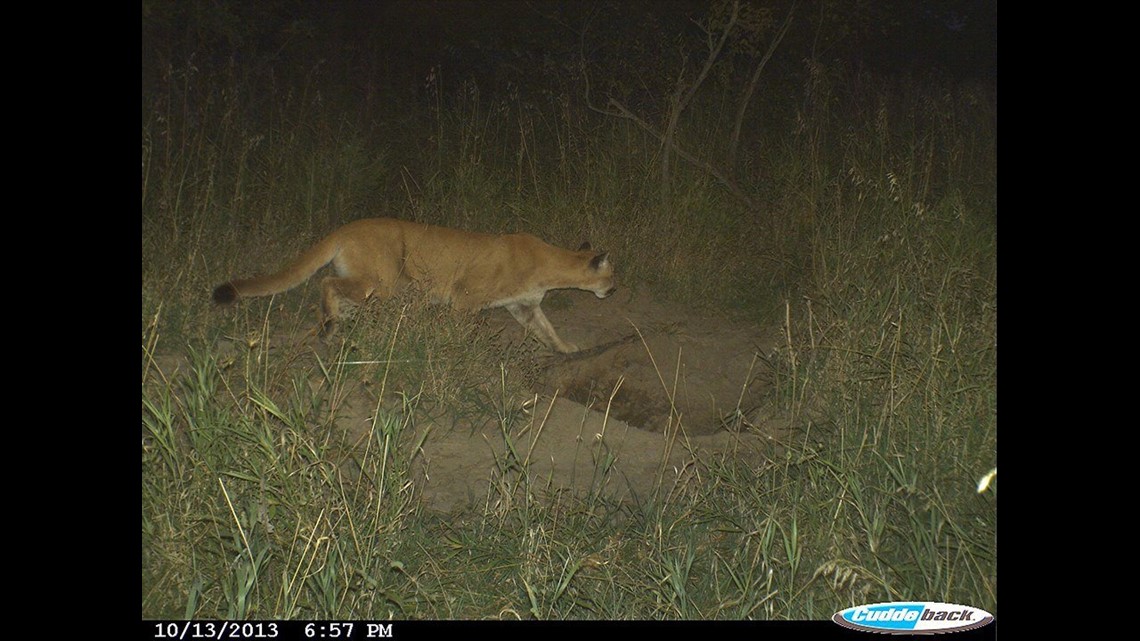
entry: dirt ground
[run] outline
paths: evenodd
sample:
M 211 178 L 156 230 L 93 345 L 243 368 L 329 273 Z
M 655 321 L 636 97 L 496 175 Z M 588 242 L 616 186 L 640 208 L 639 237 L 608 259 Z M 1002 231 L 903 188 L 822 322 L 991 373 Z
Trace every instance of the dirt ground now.
M 692 312 L 620 289 L 615 295 L 602 301 L 583 291 L 558 292 L 558 304 L 543 304 L 548 317 L 563 339 L 578 344 L 582 351 L 568 356 L 539 353 L 540 377 L 513 437 L 516 454 L 528 464 L 532 488 L 585 492 L 593 489 L 619 500 L 639 501 L 698 472 L 699 462 L 711 456 L 747 457 L 759 462 L 782 450 L 787 424 L 771 409 L 771 371 L 766 361 L 774 347 L 778 332 Z M 506 444 L 497 422 L 489 419 L 484 426 L 460 429 L 420 419 L 410 443 L 423 442 L 414 459 L 418 487 L 428 509 L 445 512 L 484 508 L 492 484 L 500 481 L 495 462 L 504 459 Z M 377 401 L 365 390 L 356 390 L 338 415 L 337 425 L 361 440 L 367 438 Z M 507 341 L 531 340 L 505 310 L 488 310 L 488 328 Z M 598 469 L 609 469 L 600 479 Z
M 668 492 L 679 482 L 700 473 L 700 465 L 710 457 L 745 457 L 758 463 L 782 451 L 787 438 L 787 422 L 774 411 L 771 397 L 772 371 L 767 361 L 778 343 L 779 330 L 738 323 L 621 289 L 603 301 L 587 292 L 565 291 L 552 293 L 542 307 L 562 338 L 581 347 L 579 354 L 555 355 L 540 347 L 504 309 L 482 312 L 485 327 L 505 343 L 530 341 L 537 374 L 532 397 L 518 407 L 511 440 L 530 477 L 532 491 L 598 491 L 620 501 L 640 501 L 659 491 Z M 503 481 L 495 461 L 505 461 L 506 440 L 495 417 L 487 417 L 483 424 L 458 427 L 453 419 L 431 420 L 432 412 L 417 412 L 414 433 L 404 435 L 403 447 L 421 446 L 411 455 L 417 491 L 429 510 L 446 512 L 484 509 L 493 484 Z M 351 380 L 341 392 L 333 423 L 333 442 L 348 443 L 342 464 L 349 465 L 368 440 L 378 405 L 375 385 Z M 276 350 L 293 354 L 325 350 L 311 335 L 308 339 L 275 338 Z M 156 359 L 166 374 L 185 365 L 185 356 Z M 219 351 L 242 349 L 235 344 L 219 346 Z M 498 382 L 498 371 L 488 373 L 488 381 Z M 303 355 L 295 366 L 306 367 Z

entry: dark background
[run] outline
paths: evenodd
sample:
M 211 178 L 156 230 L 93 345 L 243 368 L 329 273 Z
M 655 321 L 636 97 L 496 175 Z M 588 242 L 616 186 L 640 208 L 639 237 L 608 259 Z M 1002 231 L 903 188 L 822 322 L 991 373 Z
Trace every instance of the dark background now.
M 588 67 L 593 78 L 626 78 L 638 72 L 649 78 L 656 67 L 674 68 L 687 56 L 690 62 L 702 60 L 704 35 L 698 27 L 715 7 L 726 7 L 731 3 L 688 0 L 523 1 L 519 0 L 365 0 L 259 2 L 146 0 L 142 4 L 144 74 L 194 57 L 195 65 L 247 65 L 250 73 L 319 63 L 354 84 L 379 80 L 414 91 L 433 67 L 453 78 L 470 77 L 485 87 L 501 87 L 505 78 L 529 90 L 546 84 L 562 69 Z M 799 0 L 744 4 L 746 8 L 762 12 L 769 25 L 760 31 L 759 46 L 765 46 L 773 30 L 792 11 L 793 25 L 770 63 L 773 76 L 801 72 L 805 58 L 879 73 L 906 74 L 936 71 L 954 79 L 996 80 L 996 2 L 992 0 Z

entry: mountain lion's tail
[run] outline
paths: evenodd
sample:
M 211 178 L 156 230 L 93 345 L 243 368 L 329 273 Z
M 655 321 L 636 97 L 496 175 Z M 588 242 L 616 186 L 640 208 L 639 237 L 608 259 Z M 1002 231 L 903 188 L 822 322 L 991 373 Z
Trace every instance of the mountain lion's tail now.
M 339 244 L 332 238 L 326 238 L 304 252 L 286 267 L 274 274 L 246 279 L 236 279 L 220 285 L 213 291 L 212 298 L 216 304 L 223 305 L 231 303 L 239 298 L 265 296 L 284 292 L 301 284 L 311 277 L 314 273 L 332 261 L 340 250 Z

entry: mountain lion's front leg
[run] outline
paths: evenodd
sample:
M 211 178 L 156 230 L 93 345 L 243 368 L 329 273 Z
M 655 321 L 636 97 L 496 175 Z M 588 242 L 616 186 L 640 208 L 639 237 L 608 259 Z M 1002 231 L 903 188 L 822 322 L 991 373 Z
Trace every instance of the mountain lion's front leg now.
M 558 335 L 537 303 L 514 303 L 506 306 L 508 310 L 517 321 L 536 336 L 542 343 L 552 350 L 563 353 L 572 353 L 579 350 L 574 344 L 564 342 Z

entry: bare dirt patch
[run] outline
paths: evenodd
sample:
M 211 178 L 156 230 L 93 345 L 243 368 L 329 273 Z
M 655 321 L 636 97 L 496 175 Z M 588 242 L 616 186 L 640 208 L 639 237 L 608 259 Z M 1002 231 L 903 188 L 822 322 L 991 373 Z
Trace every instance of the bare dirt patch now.
M 767 358 L 772 352 L 775 335 L 760 328 L 692 312 L 677 305 L 660 303 L 645 295 L 619 294 L 617 300 L 595 301 L 566 292 L 574 297 L 573 306 L 550 314 L 553 322 L 584 347 L 583 354 L 549 358 L 540 390 L 551 394 L 560 389 L 564 396 L 588 406 L 610 403 L 610 414 L 641 429 L 659 433 L 680 422 L 691 435 L 710 434 L 732 426 L 732 417 L 761 403 L 769 391 L 771 379 Z
M 566 356 L 535 352 L 540 372 L 531 401 L 517 409 L 525 414 L 511 422 L 513 433 L 505 435 L 496 419 L 465 427 L 420 420 L 410 442 L 423 442 L 414 460 L 425 505 L 434 510 L 480 509 L 490 497 L 504 495 L 489 490 L 503 480 L 500 467 L 508 458 L 508 439 L 531 476 L 531 489 L 601 493 L 618 500 L 640 500 L 657 491 L 668 491 L 708 456 L 741 456 L 760 462 L 786 442 L 786 425 L 771 408 L 771 374 L 765 358 L 773 351 L 775 332 L 702 314 L 626 292 L 602 301 L 582 292 L 558 292 L 544 308 L 561 337 L 582 347 L 581 353 Z M 521 327 L 503 310 L 488 311 L 488 328 L 506 342 L 527 340 Z M 355 429 L 369 427 L 357 416 Z

